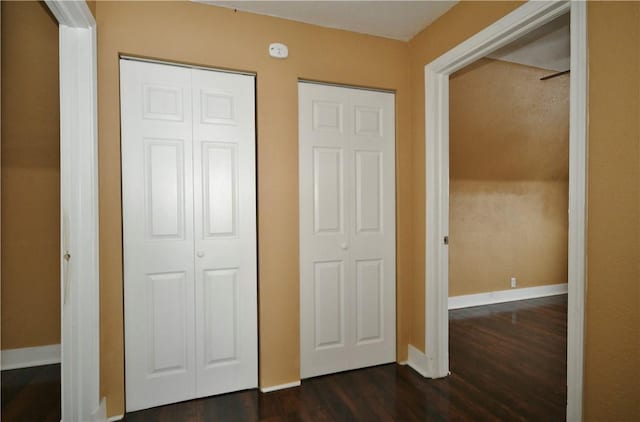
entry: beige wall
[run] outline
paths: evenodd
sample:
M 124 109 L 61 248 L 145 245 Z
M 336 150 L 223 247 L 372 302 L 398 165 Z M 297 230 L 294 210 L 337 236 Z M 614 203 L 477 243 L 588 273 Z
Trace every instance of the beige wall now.
M 260 386 L 268 386 L 299 380 L 299 311 L 297 137 L 297 79 L 302 78 L 396 90 L 397 140 L 397 227 L 398 359 L 406 359 L 408 324 L 407 287 L 411 280 L 411 161 L 408 62 L 408 47 L 406 43 L 228 10 L 190 2 L 98 2 L 96 6 L 98 33 L 100 220 L 101 324 L 101 390 L 108 397 L 109 415 L 122 414 L 124 407 L 123 325 L 119 94 L 118 53 L 196 64 L 257 72 L 257 128 L 258 174 Z M 290 56 L 286 61 L 269 58 L 267 50 L 270 42 L 282 42 L 288 45 Z
M 1 37 L 2 71 L 1 113 L 2 123 L 1 159 L 2 209 L 1 223 L 2 331 L 2 349 L 20 348 L 60 343 L 59 226 L 59 103 L 58 80 L 58 25 L 42 2 L 10 2 L 2 1 Z
M 586 420 L 640 420 L 640 414 L 640 311 L 640 156 L 640 77 L 639 57 L 640 53 L 640 2 L 590 2 L 588 8 L 589 87 L 588 170 L 587 280 L 585 342 L 585 390 L 584 403 Z M 412 304 L 412 319 L 410 343 L 421 349 L 424 345 L 424 145 L 424 65 L 515 8 L 517 3 L 495 2 L 462 2 L 410 41 L 413 130 L 413 176 L 414 230 Z
M 587 271 L 586 337 L 585 354 L 585 413 L 588 420 L 640 420 L 640 168 L 640 3 L 595 3 L 589 3 L 589 109 Z
M 454 296 L 510 289 L 510 277 L 516 277 L 518 289 L 567 282 L 569 96 L 569 77 L 565 75 L 542 82 L 539 78 L 554 72 L 491 59 L 483 59 L 453 74 L 450 79 L 450 168 L 449 295 Z

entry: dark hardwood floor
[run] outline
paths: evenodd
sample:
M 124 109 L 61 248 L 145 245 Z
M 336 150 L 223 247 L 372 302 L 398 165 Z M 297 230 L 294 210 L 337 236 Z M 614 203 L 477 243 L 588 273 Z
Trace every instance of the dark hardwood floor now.
M 38 421 L 55 422 L 60 422 L 61 416 L 60 404 L 61 400 L 60 385 L 60 364 L 2 371 L 0 375 L 1 379 L 1 422 L 34 422 Z
M 252 390 L 185 402 L 127 414 L 125 420 L 129 422 L 148 421 L 190 421 L 348 421 L 357 420 L 438 421 L 442 420 L 483 421 L 499 420 L 564 421 L 566 401 L 566 324 L 567 296 L 563 295 L 546 298 L 450 311 L 450 349 L 451 377 L 438 380 L 425 379 L 408 367 L 391 364 L 304 380 L 301 387 L 264 394 Z M 23 371 L 38 372 L 38 368 L 2 372 L 2 421 L 27 421 L 54 420 L 49 415 L 59 413 L 59 398 L 59 390 L 24 386 L 28 384 L 46 383 L 52 375 L 24 376 L 32 381 L 13 381 L 6 375 Z M 48 413 L 36 414 L 34 409 L 46 406 L 54 410 Z M 59 377 L 59 366 L 41 367 L 43 371 L 54 371 Z

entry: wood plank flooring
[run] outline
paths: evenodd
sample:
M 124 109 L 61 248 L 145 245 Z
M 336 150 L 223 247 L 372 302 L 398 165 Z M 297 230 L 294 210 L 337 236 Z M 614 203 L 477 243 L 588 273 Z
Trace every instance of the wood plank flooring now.
M 563 295 L 546 298 L 450 311 L 450 343 L 451 377 L 438 380 L 425 379 L 408 367 L 391 364 L 304 380 L 301 387 L 264 394 L 252 390 L 185 402 L 127 414 L 125 420 L 129 422 L 270 421 L 443 421 L 448 420 L 469 421 L 518 420 L 541 421 L 561 421 L 565 419 L 566 396 L 566 322 L 567 296 Z M 59 401 L 53 406 L 52 401 L 59 400 L 59 385 L 56 391 L 26 386 L 17 388 L 18 384 L 47 383 L 48 375 L 34 376 L 38 369 L 7 371 L 2 373 L 2 421 L 23 421 L 54 420 L 48 415 L 59 411 Z M 21 371 L 32 371 L 21 382 L 9 381 L 5 375 Z M 49 413 L 35 414 L 33 408 L 51 407 Z M 59 366 L 41 367 L 44 371 L 56 371 L 59 377 Z
M 60 422 L 61 418 L 60 368 L 59 364 L 3 371 L 0 375 L 1 379 L 1 418 L 2 422 Z

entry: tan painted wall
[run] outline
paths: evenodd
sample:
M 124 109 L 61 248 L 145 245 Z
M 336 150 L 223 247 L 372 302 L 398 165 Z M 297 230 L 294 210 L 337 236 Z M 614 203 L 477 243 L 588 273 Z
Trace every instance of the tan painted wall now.
M 588 283 L 586 313 L 585 382 L 585 419 L 594 421 L 611 420 L 640 421 L 640 178 L 640 3 L 594 3 L 589 3 L 589 101 L 588 198 L 587 271 Z
M 640 310 L 640 146 L 640 77 L 639 57 L 640 53 L 640 2 L 591 2 L 588 8 L 589 85 L 588 172 L 587 283 L 584 404 L 586 420 L 640 420 L 640 415 Z M 424 344 L 424 161 L 424 65 L 517 7 L 517 3 L 495 2 L 464 2 L 456 6 L 410 42 L 412 92 L 413 138 L 414 264 L 413 268 L 411 344 L 423 350 Z
M 449 295 L 454 296 L 510 289 L 510 277 L 516 277 L 518 289 L 567 282 L 569 96 L 569 79 L 567 75 L 541 82 L 539 78 L 554 72 L 490 59 L 483 59 L 453 74 L 450 79 L 450 168 Z
M 397 166 L 398 322 L 398 359 L 405 360 L 409 319 L 407 286 L 411 279 L 411 160 L 408 64 L 408 47 L 406 43 L 255 15 L 188 2 L 98 2 L 96 6 L 98 33 L 100 217 L 101 315 L 101 389 L 108 399 L 108 414 L 113 415 L 123 413 L 123 350 L 122 267 L 119 90 L 118 54 L 123 53 L 181 62 L 257 72 L 259 275 L 260 386 L 268 386 L 299 380 L 299 311 L 297 139 L 297 79 L 302 78 L 397 90 Z M 271 59 L 266 51 L 270 42 L 283 42 L 289 46 L 290 57 L 286 60 Z
M 2 215 L 1 219 L 2 291 L 2 349 L 8 349 L 60 343 L 59 224 L 59 105 L 58 78 L 58 26 L 42 2 L 8 2 L 2 1 L 1 39 L 2 69 L 2 129 L 1 153 Z

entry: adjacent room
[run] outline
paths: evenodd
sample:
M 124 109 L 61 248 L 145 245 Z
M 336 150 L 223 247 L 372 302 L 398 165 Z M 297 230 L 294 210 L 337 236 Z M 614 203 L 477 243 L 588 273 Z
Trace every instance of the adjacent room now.
M 564 416 L 566 399 L 568 241 L 569 125 L 570 15 L 566 14 L 451 75 L 450 79 L 449 246 L 449 312 L 451 381 L 467 382 L 485 391 L 484 409 L 489 415 L 499 409 L 498 417 L 561 420 Z M 519 415 L 499 407 L 501 400 L 528 403 Z
M 245 1 L 181 0 L 159 1 L 1 1 L 1 412 L 2 421 L 317 421 L 519 420 L 640 421 L 640 124 L 640 2 L 368 1 Z

